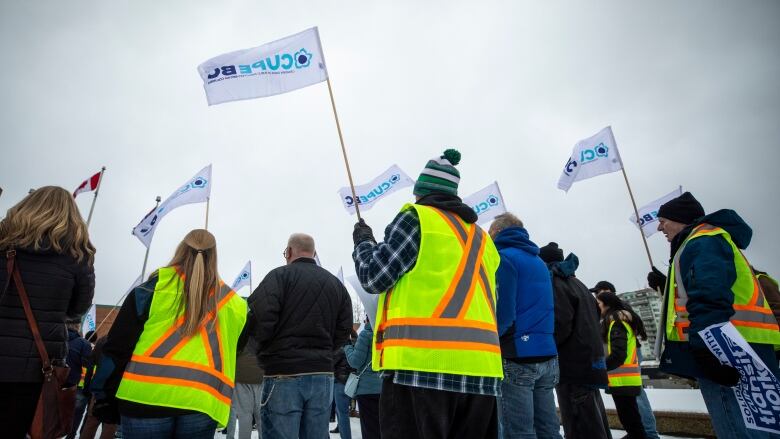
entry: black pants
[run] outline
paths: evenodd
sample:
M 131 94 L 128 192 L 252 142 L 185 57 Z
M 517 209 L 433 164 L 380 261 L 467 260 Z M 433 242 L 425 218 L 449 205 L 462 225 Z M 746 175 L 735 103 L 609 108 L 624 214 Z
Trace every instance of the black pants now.
M 497 404 L 495 397 L 491 396 L 452 392 L 392 384 L 392 377 L 385 377 L 383 381 L 380 399 L 380 426 L 382 439 L 450 439 L 461 438 L 478 439 L 483 438 L 496 439 L 498 435 Z
M 641 416 L 638 408 L 636 396 L 614 395 L 612 396 L 616 409 L 618 417 L 624 429 L 627 433 L 629 439 L 646 439 L 646 434 L 641 420 Z
M 356 398 L 360 415 L 360 422 L 362 437 L 364 439 L 380 439 L 379 409 L 380 399 L 380 394 L 370 394 L 368 395 L 358 395 Z
M 0 384 L 0 426 L 2 426 L 2 437 L 12 439 L 25 439 L 27 432 L 28 432 L 34 416 L 41 390 L 42 383 L 26 383 L 4 382 Z
M 566 439 L 612 439 L 605 408 L 599 390 L 589 386 L 578 384 L 560 384 L 555 388 L 560 411 L 561 419 Z

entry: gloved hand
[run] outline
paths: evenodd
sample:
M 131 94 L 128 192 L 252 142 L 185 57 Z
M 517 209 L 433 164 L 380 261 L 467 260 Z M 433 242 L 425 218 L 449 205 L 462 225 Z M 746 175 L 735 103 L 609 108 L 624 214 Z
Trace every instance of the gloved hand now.
M 373 242 L 376 242 L 373 235 L 373 232 L 370 226 L 368 226 L 362 218 L 354 225 L 353 237 L 353 241 L 355 246 L 364 241 L 369 240 Z
M 118 424 L 120 421 L 120 416 L 117 401 L 115 398 L 107 398 L 105 399 L 95 400 L 92 410 L 92 414 L 100 421 L 107 424 Z
M 648 273 L 647 278 L 648 284 L 653 290 L 659 291 L 663 294 L 667 279 L 667 277 L 659 270 L 653 266 L 652 271 Z
M 707 349 L 694 349 L 692 352 L 694 359 L 704 375 L 704 377 L 722 386 L 733 387 L 739 383 L 741 376 L 738 370 L 733 367 L 721 364 L 719 360 Z

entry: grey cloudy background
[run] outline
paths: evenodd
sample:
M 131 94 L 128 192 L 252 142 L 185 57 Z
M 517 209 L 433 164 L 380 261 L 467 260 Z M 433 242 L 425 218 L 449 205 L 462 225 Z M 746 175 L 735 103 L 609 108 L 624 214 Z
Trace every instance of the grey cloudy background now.
M 0 212 L 4 212 L 34 187 L 52 184 L 72 189 L 103 165 L 108 167 L 90 232 L 98 249 L 96 303 L 115 303 L 139 274 L 145 249 L 129 232 L 152 206 L 156 195 L 165 197 L 209 162 L 214 164 L 210 228 L 218 238 L 221 275 L 230 283 L 248 258 L 253 261 L 255 286 L 270 268 L 280 265 L 288 234 L 302 230 L 315 236 L 323 265 L 335 273 L 340 266 L 353 273 L 351 231 L 355 218 L 345 213 L 335 192 L 347 182 L 325 83 L 275 97 L 207 107 L 196 65 L 224 52 L 256 46 L 314 26 L 319 28 L 356 183 L 364 183 L 395 162 L 415 179 L 426 160 L 450 146 L 462 151 L 460 194 L 467 195 L 498 179 L 510 208 L 524 220 L 533 240 L 542 245 L 553 240 L 581 257 L 579 276 L 588 286 L 608 278 L 622 291 L 643 287 L 649 266 L 636 228 L 627 220 L 632 208 L 619 172 L 576 183 L 566 195 L 555 184 L 575 142 L 611 124 L 640 206 L 681 185 L 696 195 L 708 211 L 734 207 L 755 230 L 747 255 L 754 265 L 780 275 L 780 229 L 777 225 L 780 148 L 780 3 L 773 1 L 602 2 L 232 1 L 3 1 L 0 5 L 0 101 L 3 105 L 0 120 Z M 162 221 L 151 247 L 150 268 L 165 264 L 187 230 L 203 226 L 205 204 L 179 208 Z M 395 194 L 364 215 L 379 237 L 402 204 L 412 198 L 409 190 Z M 665 268 L 669 248 L 659 233 L 649 239 L 656 264 Z M 76 200 L 86 216 L 92 197 L 89 193 Z

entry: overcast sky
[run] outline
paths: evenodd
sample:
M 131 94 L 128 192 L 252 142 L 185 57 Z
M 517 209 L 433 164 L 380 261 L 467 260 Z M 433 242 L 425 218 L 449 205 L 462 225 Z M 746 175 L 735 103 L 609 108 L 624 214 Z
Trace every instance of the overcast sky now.
M 732 207 L 754 228 L 753 242 L 746 253 L 753 265 L 780 275 L 780 229 L 777 225 L 780 151 L 780 5 L 777 1 L 540 2 L 369 1 L 130 1 L 5 1 L 0 4 L 0 97 L 3 107 L 0 123 L 0 216 L 32 188 L 58 184 L 70 190 L 105 165 L 107 169 L 90 230 L 96 248 L 96 303 L 115 304 L 141 270 L 145 247 L 129 232 L 153 206 L 156 194 L 164 198 L 204 166 L 213 162 L 213 186 L 209 229 L 217 236 L 220 274 L 230 283 L 249 258 L 253 261 L 255 286 L 269 270 L 283 263 L 282 254 L 289 234 L 303 231 L 314 236 L 323 265 L 334 273 L 341 267 L 353 274 L 351 232 L 355 219 L 342 208 L 337 192 L 347 181 L 325 83 L 283 95 L 208 107 L 196 66 L 221 53 L 257 46 L 317 25 L 319 29 L 356 183 L 365 183 L 395 162 L 415 179 L 427 160 L 451 146 L 462 151 L 460 194 L 465 196 L 498 179 L 509 208 L 524 221 L 533 240 L 541 246 L 553 240 L 580 257 L 579 278 L 589 285 L 608 278 L 622 291 L 643 288 L 649 266 L 637 229 L 627 220 L 633 210 L 620 172 L 576 183 L 567 195 L 555 186 L 574 143 L 611 124 L 639 205 L 646 203 L 681 185 L 699 198 L 707 212 Z M 166 216 L 153 237 L 149 267 L 164 265 L 185 233 L 204 224 L 205 204 L 185 206 Z M 364 215 L 378 239 L 403 203 L 412 199 L 410 188 L 389 197 Z M 648 240 L 656 266 L 666 268 L 669 246 L 659 232 Z M 85 218 L 93 196 L 85 193 L 77 199 Z

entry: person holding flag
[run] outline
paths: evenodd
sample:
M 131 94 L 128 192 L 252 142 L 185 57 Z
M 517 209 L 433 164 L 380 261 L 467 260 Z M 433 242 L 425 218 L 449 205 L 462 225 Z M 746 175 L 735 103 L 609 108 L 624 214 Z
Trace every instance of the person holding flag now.
M 363 220 L 356 223 L 353 234 L 354 250 L 353 254 L 357 275 L 365 292 L 381 295 L 374 321 L 375 327 L 372 368 L 384 372 L 380 402 L 381 436 L 385 439 L 406 439 L 422 437 L 498 437 L 497 401 L 503 376 L 501 352 L 495 317 L 495 274 L 499 264 L 499 254 L 489 235 L 476 224 L 478 214 L 458 197 L 460 152 L 449 148 L 443 154 L 428 161 L 414 186 L 415 204 L 407 204 L 386 229 L 384 242 L 377 243 L 369 226 Z
M 774 350 L 780 347 L 780 329 L 754 274 L 742 251 L 749 245 L 752 237 L 752 230 L 734 210 L 724 209 L 706 215 L 702 206 L 689 191 L 663 204 L 658 211 L 658 230 L 663 232 L 670 244 L 670 265 L 667 277 L 654 267 L 648 275 L 648 282 L 652 288 L 665 287 L 664 306 L 661 323 L 666 341 L 659 368 L 664 372 L 696 379 L 711 418 L 716 435 L 723 438 L 768 438 L 770 433 L 746 428 L 733 388 L 741 380 L 738 370 L 730 365 L 725 365 L 708 349 L 698 332 L 712 325 L 730 321 L 775 376 L 779 372 Z
M 215 428 L 227 425 L 233 391 L 238 340 L 247 316 L 247 304 L 220 279 L 217 270 L 217 250 L 215 237 L 206 230 L 197 229 L 189 232 L 178 246 L 170 263 L 152 273 L 149 279 L 128 294 L 109 333 L 91 388 L 96 400 L 92 410 L 94 415 L 103 422 L 115 423 L 120 414 L 123 438 L 134 439 L 187 437 L 194 439 L 214 438 Z

